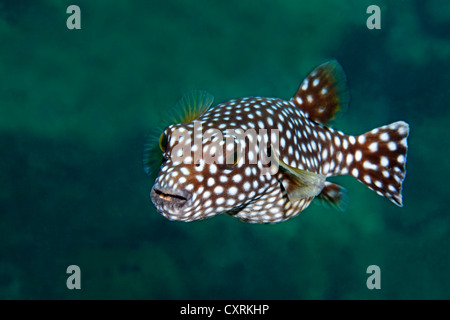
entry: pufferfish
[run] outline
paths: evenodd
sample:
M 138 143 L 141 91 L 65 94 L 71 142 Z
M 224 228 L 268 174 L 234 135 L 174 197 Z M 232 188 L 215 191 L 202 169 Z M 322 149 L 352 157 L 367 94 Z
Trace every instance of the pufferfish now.
M 316 198 L 339 209 L 344 209 L 346 202 L 346 189 L 325 179 L 333 176 L 351 175 L 377 193 L 385 197 L 398 206 L 402 206 L 402 186 L 406 173 L 408 124 L 400 121 L 377 128 L 360 135 L 347 135 L 328 126 L 339 110 L 345 109 L 349 100 L 345 74 L 339 62 L 332 60 L 317 67 L 304 79 L 293 98 L 289 100 L 261 97 L 248 97 L 231 100 L 212 107 L 213 97 L 204 91 L 196 91 L 185 97 L 179 103 L 187 108 L 186 116 L 178 123 L 167 126 L 158 140 L 162 158 L 158 175 L 151 190 L 150 197 L 157 210 L 169 220 L 190 221 L 203 219 L 222 214 L 229 215 L 249 223 L 279 223 L 294 217 L 304 210 Z M 147 146 L 144 155 L 144 165 L 148 174 L 151 170 L 150 160 L 153 146 Z

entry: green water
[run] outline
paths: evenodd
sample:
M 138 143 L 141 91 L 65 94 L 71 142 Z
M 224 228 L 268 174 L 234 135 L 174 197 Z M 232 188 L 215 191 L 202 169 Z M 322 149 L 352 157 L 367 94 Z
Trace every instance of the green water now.
M 449 156 L 450 4 L 446 1 L 270 1 L 121 1 L 4 1 L 0 1 L 0 240 L 0 299 L 357 299 L 450 299 L 449 253 L 450 214 L 448 206 Z M 291 98 L 305 75 L 317 65 L 333 57 L 339 60 L 346 71 L 351 92 L 351 105 L 333 127 L 355 135 L 401 119 L 411 124 L 403 209 L 395 206 L 350 177 L 334 178 L 348 189 L 349 205 L 346 213 L 312 205 L 296 218 L 277 225 L 248 225 L 225 215 L 194 223 L 170 222 L 156 212 L 148 196 L 153 183 L 142 170 L 141 155 L 146 136 L 185 91 L 202 88 L 214 94 L 216 102 L 249 95 Z M 368 30 L 366 7 L 376 3 L 381 9 L 381 30 Z M 81 30 L 68 30 L 66 8 L 73 3 L 81 8 Z M 81 270 L 81 291 L 66 288 L 67 266 L 78 265 Z M 381 289 L 368 290 L 366 283 L 368 265 L 380 266 Z

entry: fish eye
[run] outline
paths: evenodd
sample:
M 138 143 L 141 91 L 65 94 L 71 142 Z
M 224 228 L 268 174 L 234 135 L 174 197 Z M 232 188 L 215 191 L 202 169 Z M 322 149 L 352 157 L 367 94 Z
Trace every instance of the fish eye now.
M 237 150 L 233 150 L 235 151 L 226 156 L 228 157 L 227 158 L 226 161 L 227 165 L 232 167 L 236 166 L 240 159 L 239 151 Z
M 203 159 L 199 159 L 195 164 L 196 167 L 202 167 L 200 166 L 204 165 L 204 160 Z
M 166 133 L 164 132 L 163 132 L 160 137 L 159 141 L 159 145 L 162 152 L 165 153 L 166 153 L 168 144 L 168 137 Z
M 236 166 L 239 161 L 241 157 L 241 145 L 239 142 L 239 140 L 234 137 L 233 138 L 233 143 L 226 144 L 226 148 L 225 152 L 226 156 L 225 158 L 225 162 L 228 167 L 232 167 Z

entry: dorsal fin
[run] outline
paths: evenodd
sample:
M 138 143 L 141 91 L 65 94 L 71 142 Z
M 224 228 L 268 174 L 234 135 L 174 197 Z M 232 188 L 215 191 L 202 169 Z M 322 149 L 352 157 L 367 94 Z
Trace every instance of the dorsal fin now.
M 325 125 L 334 118 L 339 110 L 345 110 L 348 104 L 349 98 L 345 74 L 340 64 L 335 60 L 331 60 L 319 66 L 310 73 L 303 81 L 296 94 L 291 100 L 295 104 L 305 112 L 310 119 Z

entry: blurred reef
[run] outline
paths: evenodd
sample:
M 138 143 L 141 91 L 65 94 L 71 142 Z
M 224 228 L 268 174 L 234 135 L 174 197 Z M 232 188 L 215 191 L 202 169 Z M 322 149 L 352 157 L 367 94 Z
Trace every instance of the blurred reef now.
M 449 160 L 450 1 L 377 1 L 382 13 L 381 30 L 366 29 L 366 8 L 375 2 L 363 0 L 275 1 L 264 0 L 198 1 L 69 1 L 51 0 L 27 1 L 0 0 L 0 144 L 3 150 L 0 162 L 0 299 L 450 299 L 450 213 L 448 208 Z M 185 91 L 201 88 L 214 94 L 217 103 L 236 97 L 255 95 L 291 98 L 305 75 L 317 65 L 335 57 L 345 68 L 351 91 L 350 107 L 333 127 L 355 135 L 401 119 L 411 124 L 403 209 L 397 207 L 349 177 L 336 177 L 349 191 L 349 209 L 344 213 L 313 205 L 296 218 L 278 225 L 248 225 L 226 216 L 193 223 L 170 222 L 156 212 L 148 196 L 153 183 L 142 170 L 141 155 L 146 136 Z M 81 267 L 82 290 L 66 289 L 66 268 L 73 263 Z M 81 7 L 81 30 L 66 29 L 67 7 L 73 3 Z M 367 266 L 375 264 L 381 268 L 381 290 L 367 290 Z

